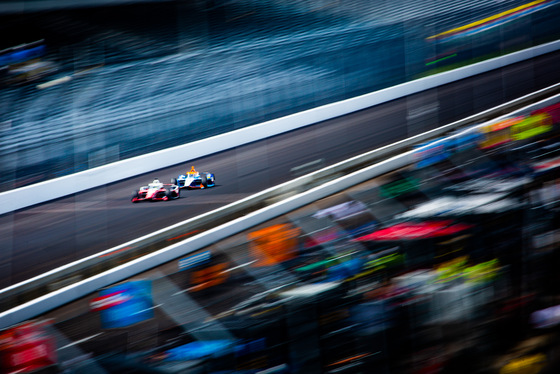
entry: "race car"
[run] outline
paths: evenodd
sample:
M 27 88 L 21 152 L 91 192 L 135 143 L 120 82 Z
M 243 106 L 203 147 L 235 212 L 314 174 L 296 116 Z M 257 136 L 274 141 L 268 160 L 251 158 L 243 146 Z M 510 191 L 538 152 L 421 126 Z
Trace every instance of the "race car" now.
M 180 190 L 178 184 L 165 184 L 159 181 L 156 177 L 152 182 L 145 186 L 140 187 L 140 189 L 134 192 L 131 201 L 134 203 L 141 201 L 158 201 L 162 200 L 165 201 L 173 199 L 176 199 L 180 197 Z
M 193 165 L 190 170 L 185 174 L 180 175 L 176 178 L 172 178 L 171 182 L 179 186 L 179 188 L 198 189 L 202 189 L 215 186 L 215 178 L 214 174 L 207 172 L 199 172 L 195 170 Z

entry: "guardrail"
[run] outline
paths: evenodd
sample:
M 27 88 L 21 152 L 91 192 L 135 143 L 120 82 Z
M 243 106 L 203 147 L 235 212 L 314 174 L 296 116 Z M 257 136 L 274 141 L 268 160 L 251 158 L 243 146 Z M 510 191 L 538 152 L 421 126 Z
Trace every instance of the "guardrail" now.
M 135 176 L 169 166 L 169 160 L 175 160 L 177 164 L 236 147 L 333 118 L 341 116 L 436 87 L 558 50 L 560 46 L 560 40 L 528 49 L 435 75 L 423 78 L 354 98 L 330 104 L 209 138 L 145 155 L 123 160 L 74 174 L 0 193 L 0 215 L 20 209 Z
M 355 157 L 288 182 L 196 218 L 190 219 L 154 233 L 52 271 L 0 291 L 0 328 L 29 319 L 116 282 L 120 281 L 204 247 L 261 223 L 362 182 L 410 164 L 413 160 L 411 151 L 406 152 L 411 146 L 441 136 L 458 129 L 474 124 L 503 119 L 505 113 L 511 115 L 559 101 L 560 83 L 548 88 L 461 120 Z M 519 108 L 522 104 L 533 103 L 556 92 L 556 96 L 525 107 Z M 508 113 L 514 108 L 518 108 L 515 113 Z

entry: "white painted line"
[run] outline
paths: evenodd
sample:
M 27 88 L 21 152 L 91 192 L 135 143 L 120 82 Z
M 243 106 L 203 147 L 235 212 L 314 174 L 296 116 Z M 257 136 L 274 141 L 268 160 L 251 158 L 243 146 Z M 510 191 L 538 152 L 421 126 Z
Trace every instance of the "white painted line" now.
M 71 347 L 75 345 L 80 344 L 86 341 L 90 340 L 103 334 L 103 332 L 102 332 L 95 334 L 77 341 L 75 341 L 64 346 L 58 349 L 60 350 Z
M 37 85 L 37 89 L 43 89 L 68 82 L 73 79 L 72 78 L 71 76 L 65 76 L 48 82 Z

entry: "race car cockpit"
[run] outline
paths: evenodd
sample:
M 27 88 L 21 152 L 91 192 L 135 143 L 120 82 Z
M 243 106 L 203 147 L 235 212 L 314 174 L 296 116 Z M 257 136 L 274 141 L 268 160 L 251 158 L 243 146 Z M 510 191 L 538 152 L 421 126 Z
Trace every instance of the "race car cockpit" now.
M 152 183 L 148 184 L 149 188 L 159 188 L 163 185 L 159 180 L 158 178 L 155 178 Z

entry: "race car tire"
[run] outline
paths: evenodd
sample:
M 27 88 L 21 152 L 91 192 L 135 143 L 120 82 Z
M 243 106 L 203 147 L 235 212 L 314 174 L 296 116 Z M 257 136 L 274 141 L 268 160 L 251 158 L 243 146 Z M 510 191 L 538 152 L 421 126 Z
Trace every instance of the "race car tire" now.
M 175 178 L 171 178 L 171 184 L 176 185 L 178 185 L 177 179 Z
M 169 200 L 174 199 L 175 199 L 179 198 L 180 194 L 180 192 L 179 192 L 175 195 L 171 189 L 166 189 L 165 195 Z
M 131 197 L 131 200 L 133 203 L 137 203 L 138 201 L 134 199 L 139 197 L 139 190 L 135 190 L 137 191 L 134 191 Z
M 207 175 L 205 174 L 201 174 L 201 185 L 205 188 L 209 187 L 208 186 Z

